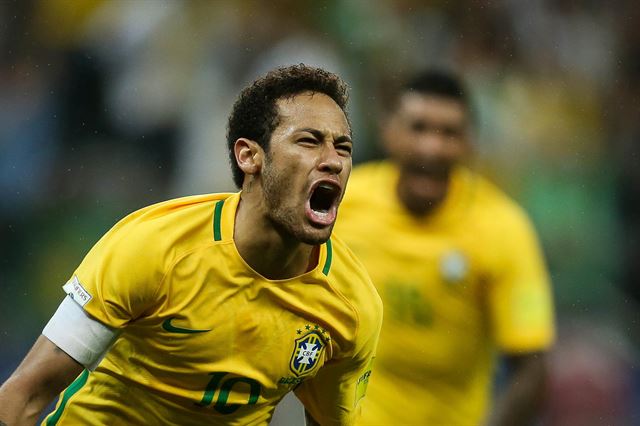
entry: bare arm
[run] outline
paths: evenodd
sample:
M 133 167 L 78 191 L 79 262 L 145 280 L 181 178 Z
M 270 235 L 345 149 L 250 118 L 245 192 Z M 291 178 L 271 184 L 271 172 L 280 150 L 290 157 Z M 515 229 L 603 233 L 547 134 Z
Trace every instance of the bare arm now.
M 0 425 L 14 426 L 33 425 L 39 418 L 42 412 L 52 400 L 80 374 L 84 367 L 60 349 L 45 337 L 41 335 L 20 365 L 12 375 L 0 388 Z
M 528 425 L 533 424 L 537 417 L 542 403 L 545 388 L 546 366 L 546 357 L 544 353 L 533 353 L 524 355 L 508 356 L 507 361 L 509 373 L 507 385 L 496 402 L 489 424 L 491 426 L 522 425 Z

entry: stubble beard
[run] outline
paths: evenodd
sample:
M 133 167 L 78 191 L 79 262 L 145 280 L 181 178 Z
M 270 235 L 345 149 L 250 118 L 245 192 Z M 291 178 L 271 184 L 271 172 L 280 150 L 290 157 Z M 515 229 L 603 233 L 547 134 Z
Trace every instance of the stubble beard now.
M 303 216 L 299 213 L 304 212 L 304 206 L 299 212 L 297 206 L 286 205 L 287 198 L 291 196 L 292 190 L 289 180 L 283 173 L 271 172 L 272 168 L 267 167 L 263 170 L 262 179 L 262 183 L 265 203 L 267 207 L 267 215 L 274 228 L 281 236 L 283 240 L 296 241 L 311 245 L 318 245 L 327 241 L 331 234 L 332 227 L 327 231 L 323 229 L 317 229 L 310 226 L 313 230 L 311 232 L 306 229 Z

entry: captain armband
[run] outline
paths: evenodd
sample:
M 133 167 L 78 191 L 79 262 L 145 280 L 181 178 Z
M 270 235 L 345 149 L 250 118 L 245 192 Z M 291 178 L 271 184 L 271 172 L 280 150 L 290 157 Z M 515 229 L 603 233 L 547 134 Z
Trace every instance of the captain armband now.
M 55 313 L 42 331 L 43 335 L 80 364 L 93 371 L 102 360 L 119 334 L 119 330 L 112 329 L 87 315 L 79 304 L 68 295 L 61 303 Z

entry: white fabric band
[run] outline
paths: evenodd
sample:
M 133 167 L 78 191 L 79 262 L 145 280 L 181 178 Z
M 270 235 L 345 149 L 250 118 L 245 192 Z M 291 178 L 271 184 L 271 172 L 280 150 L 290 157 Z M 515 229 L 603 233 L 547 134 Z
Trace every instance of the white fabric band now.
M 111 346 L 118 336 L 120 330 L 113 330 L 87 315 L 79 304 L 68 295 L 61 303 L 57 310 L 41 333 L 75 360 L 90 370 L 93 371 L 105 356 Z

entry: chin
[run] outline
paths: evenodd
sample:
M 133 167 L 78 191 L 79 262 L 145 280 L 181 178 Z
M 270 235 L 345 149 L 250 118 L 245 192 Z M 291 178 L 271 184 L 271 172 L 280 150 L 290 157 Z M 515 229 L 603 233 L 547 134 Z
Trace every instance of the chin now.
M 444 197 L 414 197 L 404 202 L 406 208 L 415 215 L 420 216 L 425 215 L 430 213 L 438 207 L 443 201 Z
M 330 238 L 333 227 L 333 225 L 320 227 L 315 227 L 309 223 L 299 223 L 295 225 L 289 221 L 274 221 L 274 224 L 279 233 L 284 236 L 286 240 L 293 240 L 310 245 L 319 245 L 325 243 Z
M 301 234 L 298 239 L 302 242 L 309 245 L 319 245 L 324 243 L 330 238 L 333 226 L 321 229 L 313 228 L 309 230 L 303 230 Z

